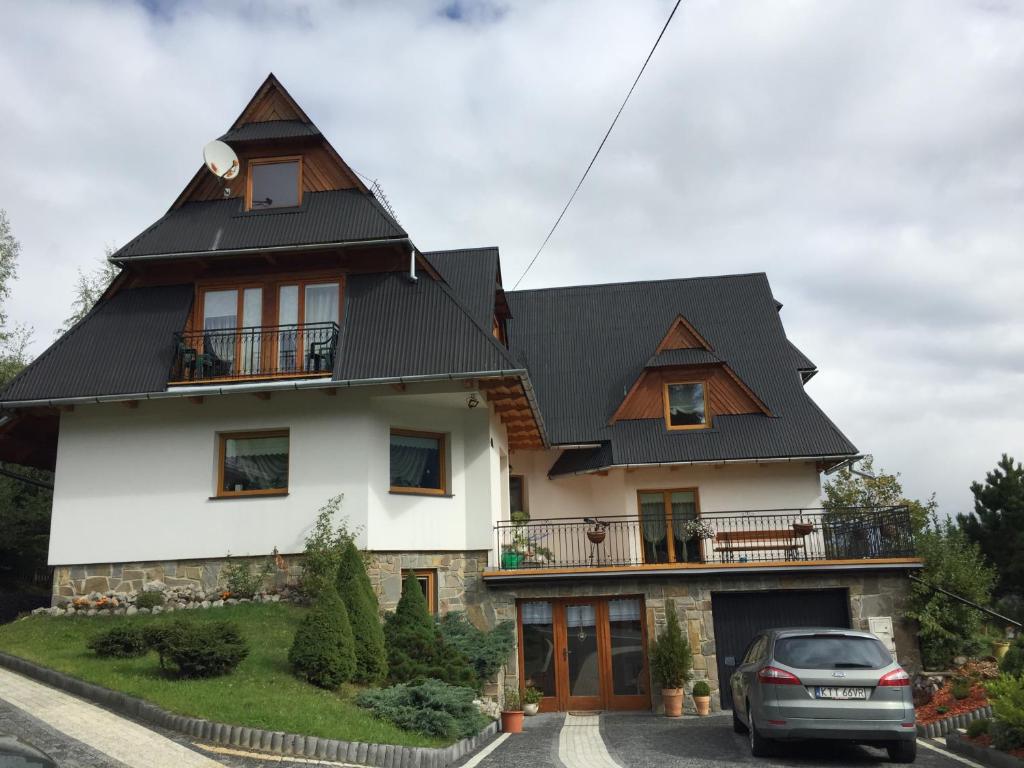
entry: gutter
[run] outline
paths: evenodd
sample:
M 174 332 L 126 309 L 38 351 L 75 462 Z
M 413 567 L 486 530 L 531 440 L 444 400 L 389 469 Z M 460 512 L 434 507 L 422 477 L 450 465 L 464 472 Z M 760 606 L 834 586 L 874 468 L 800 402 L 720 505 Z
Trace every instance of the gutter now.
M 593 474 L 607 471 L 613 469 L 642 469 L 681 466 L 702 465 L 761 464 L 788 463 L 827 460 L 841 458 L 836 456 L 809 456 L 766 458 L 693 460 L 672 462 L 661 462 L 630 464 L 616 464 L 554 475 L 549 474 L 549 478 Z M 564 446 L 551 446 L 560 448 Z
M 406 244 L 416 250 L 409 236 L 401 236 L 392 238 L 381 238 L 353 241 L 342 241 L 301 245 L 291 245 L 245 248 L 221 250 L 213 249 L 197 251 L 139 255 L 110 258 L 110 262 L 120 264 L 134 263 L 142 261 L 193 258 L 207 256 L 232 256 L 289 251 L 296 252 L 326 250 L 345 247 L 387 244 Z

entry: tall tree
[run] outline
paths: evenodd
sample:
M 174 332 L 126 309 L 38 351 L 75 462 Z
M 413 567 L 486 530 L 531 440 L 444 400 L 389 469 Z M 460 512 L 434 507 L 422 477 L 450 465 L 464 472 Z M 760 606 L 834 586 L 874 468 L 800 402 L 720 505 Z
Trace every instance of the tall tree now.
M 57 336 L 65 333 L 89 312 L 120 272 L 120 268 L 109 261 L 109 257 L 116 250 L 108 246 L 105 250 L 105 255 L 92 270 L 86 270 L 78 269 L 74 298 L 72 304 L 72 312 L 57 331 Z
M 824 483 L 825 499 L 823 505 L 826 509 L 833 510 L 845 508 L 906 506 L 909 510 L 914 531 L 919 532 L 924 529 L 937 506 L 934 494 L 924 502 L 907 498 L 904 494 L 899 474 L 890 474 L 880 469 L 876 475 L 873 466 L 873 457 L 869 455 L 860 461 L 862 475 L 852 472 L 846 466 Z
M 997 568 L 999 575 L 997 594 L 1024 596 L 1024 467 L 1007 454 L 1003 454 L 995 469 L 987 473 L 984 484 L 977 482 L 972 483 L 971 490 L 974 496 L 974 513 L 958 515 L 958 523 L 969 538 L 976 542 L 986 557 Z

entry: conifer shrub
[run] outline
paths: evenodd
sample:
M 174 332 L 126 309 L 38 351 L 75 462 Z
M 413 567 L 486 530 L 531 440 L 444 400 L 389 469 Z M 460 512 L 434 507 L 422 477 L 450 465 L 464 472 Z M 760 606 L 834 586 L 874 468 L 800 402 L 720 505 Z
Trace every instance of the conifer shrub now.
M 163 593 L 158 591 L 143 591 L 138 594 L 135 601 L 135 605 L 137 609 L 151 609 L 155 607 L 163 607 L 165 600 Z
M 384 632 L 388 658 L 388 681 L 395 683 L 408 683 L 433 678 L 458 686 L 475 687 L 478 682 L 469 659 L 455 648 L 447 646 L 428 609 L 425 597 L 414 574 L 409 571 L 403 583 L 402 596 L 393 614 L 389 615 L 385 623 Z
M 453 686 L 435 679 L 428 679 L 410 684 L 400 684 L 384 689 L 372 689 L 362 692 L 356 699 L 357 705 L 369 709 L 378 717 L 404 729 L 424 734 L 453 740 L 465 738 L 475 735 L 488 723 L 487 717 L 481 714 L 474 701 L 476 693 L 472 688 Z
M 181 678 L 205 678 L 229 674 L 248 656 L 249 650 L 236 624 L 230 621 L 208 622 L 194 622 L 178 620 L 168 625 L 162 634 L 155 635 L 154 647 L 160 653 L 162 666 L 168 662 L 176 668 L 177 676 Z M 154 634 L 149 637 L 154 642 Z
M 387 652 L 385 647 L 384 632 L 380 619 L 378 601 L 367 574 L 363 557 L 350 537 L 344 543 L 337 574 L 337 590 L 347 609 L 350 625 L 358 630 L 354 632 L 355 652 L 355 671 L 353 679 L 357 682 L 373 684 L 382 681 L 387 673 Z
M 681 630 L 673 601 L 669 600 L 666 604 L 666 627 L 653 644 L 650 660 L 652 674 L 663 689 L 674 689 L 681 688 L 692 678 L 692 654 L 687 637 Z
M 1016 677 L 1024 675 L 1024 635 L 1019 635 L 1013 642 L 1000 663 L 1000 673 Z
M 123 626 L 116 626 L 94 637 L 88 641 L 88 647 L 100 657 L 113 658 L 130 658 L 144 655 L 148 650 L 148 646 L 141 630 L 135 626 L 125 625 Z
M 346 606 L 332 583 L 324 586 L 320 591 L 316 602 L 299 626 L 288 655 L 289 661 L 297 675 L 311 683 L 325 689 L 336 689 L 340 684 L 352 680 L 356 670 L 355 644 Z
M 509 621 L 500 623 L 491 631 L 480 630 L 470 622 L 464 612 L 451 612 L 441 618 L 438 624 L 442 636 L 447 646 L 456 649 L 469 659 L 479 683 L 483 684 L 494 678 L 500 669 L 508 660 L 515 643 L 515 624 Z

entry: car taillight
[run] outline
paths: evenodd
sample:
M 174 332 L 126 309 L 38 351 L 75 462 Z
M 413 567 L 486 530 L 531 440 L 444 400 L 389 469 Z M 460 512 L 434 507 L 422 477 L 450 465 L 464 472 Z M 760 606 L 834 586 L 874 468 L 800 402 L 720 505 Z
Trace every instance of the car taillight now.
M 888 686 L 910 686 L 910 677 L 908 673 L 900 667 L 882 676 L 877 684 L 879 687 Z
M 772 666 L 765 666 L 758 673 L 758 680 L 763 684 L 790 685 L 802 685 L 800 679 L 791 673 Z

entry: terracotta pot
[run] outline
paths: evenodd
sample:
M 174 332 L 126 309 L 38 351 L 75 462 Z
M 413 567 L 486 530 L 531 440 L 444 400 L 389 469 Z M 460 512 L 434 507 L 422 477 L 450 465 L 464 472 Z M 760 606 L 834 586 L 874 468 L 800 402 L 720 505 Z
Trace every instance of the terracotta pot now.
M 710 696 L 694 696 L 693 698 L 698 716 L 705 716 L 709 714 L 710 710 Z
M 522 732 L 524 715 L 524 711 L 503 711 L 501 714 L 501 729 L 503 733 L 516 734 Z
M 523 706 L 523 710 L 526 716 L 532 716 L 536 715 L 539 711 L 539 703 L 525 703 Z
M 1008 651 L 1010 646 L 1010 643 L 1006 641 L 995 641 L 992 643 L 993 655 L 997 661 L 1001 661 Z
M 682 712 L 684 689 L 680 688 L 670 689 L 662 688 L 662 696 L 666 717 L 681 717 Z

